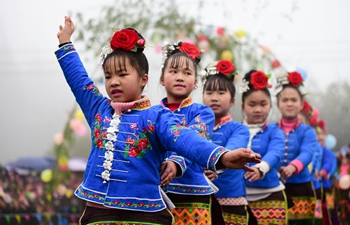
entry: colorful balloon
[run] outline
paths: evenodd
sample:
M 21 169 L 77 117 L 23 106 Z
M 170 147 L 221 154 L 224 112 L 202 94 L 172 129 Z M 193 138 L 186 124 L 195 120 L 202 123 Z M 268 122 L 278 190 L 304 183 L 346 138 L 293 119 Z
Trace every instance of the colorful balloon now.
M 234 60 L 234 56 L 232 52 L 233 51 L 228 50 L 224 50 L 221 54 L 221 59 L 223 59 L 228 60 L 232 62 Z
M 242 29 L 240 29 L 236 31 L 235 34 L 238 38 L 242 38 L 246 36 L 246 31 Z
M 347 175 L 341 176 L 339 180 L 339 185 L 340 189 L 344 190 L 348 190 L 346 189 L 350 188 L 350 176 L 348 173 Z
M 336 146 L 337 142 L 337 141 L 334 135 L 330 134 L 329 133 L 326 137 L 325 142 L 325 146 L 330 149 L 332 149 Z
M 55 134 L 53 139 L 55 144 L 57 145 L 61 145 L 62 144 L 64 140 L 64 136 L 62 132 L 59 132 Z
M 47 170 L 43 170 L 41 173 L 41 180 L 46 183 L 50 182 L 52 179 L 52 170 L 50 169 L 45 169 Z

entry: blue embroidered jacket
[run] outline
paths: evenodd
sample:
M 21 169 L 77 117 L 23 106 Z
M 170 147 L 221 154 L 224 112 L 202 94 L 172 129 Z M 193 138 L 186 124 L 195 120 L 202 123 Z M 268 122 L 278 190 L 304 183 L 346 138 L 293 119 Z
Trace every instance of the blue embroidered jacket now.
M 286 183 L 294 183 L 294 184 L 310 182 L 312 179 L 311 173 L 309 171 L 308 166 L 312 159 L 317 147 L 316 134 L 314 130 L 311 126 L 303 124 L 298 122 L 294 129 L 287 134 L 283 132 L 285 137 L 284 155 L 280 163 L 279 167 L 289 165 L 293 160 L 297 160 L 302 163 L 303 167 L 302 171 L 297 174 L 293 174 L 289 179 L 287 179 Z M 274 126 L 281 128 L 281 123 L 274 123 Z
M 84 114 L 91 131 L 92 145 L 85 172 L 84 180 L 75 192 L 78 197 L 85 200 L 113 208 L 141 211 L 159 211 L 165 208 L 165 202 L 161 196 L 160 179 L 159 171 L 167 149 L 175 152 L 207 168 L 215 171 L 215 165 L 222 154 L 228 150 L 212 143 L 199 136 L 196 132 L 182 126 L 180 121 L 170 110 L 158 107 L 151 107 L 149 99 L 145 97 L 138 101 L 131 109 L 116 117 L 113 109 L 110 104 L 110 100 L 102 95 L 89 77 L 73 45 L 68 43 L 55 52 L 57 58 L 67 81 L 74 95 Z M 111 131 L 114 126 L 115 130 Z
M 209 140 L 211 134 L 214 126 L 214 122 L 215 116 L 212 110 L 207 106 L 193 102 L 191 97 L 188 97 L 181 103 L 178 109 L 173 112 L 179 119 L 181 121 L 182 125 L 196 131 L 200 136 Z M 186 170 L 181 178 L 173 179 L 169 185 L 165 189 L 166 193 L 167 192 L 178 194 L 203 195 L 206 195 L 214 193 L 214 191 L 210 186 L 207 181 L 203 172 L 204 170 L 203 166 L 197 164 L 186 158 Z M 167 99 L 164 98 L 159 106 L 160 107 L 166 107 L 166 103 Z M 168 157 L 177 153 L 172 152 L 168 152 L 166 157 Z M 198 149 L 202 149 L 199 146 Z
M 327 189 L 332 187 L 333 181 L 333 177 L 336 171 L 337 167 L 337 159 L 335 153 L 333 152 L 329 149 L 325 147 L 323 147 L 323 157 L 324 155 L 322 162 L 322 170 L 326 170 L 328 176 L 329 174 L 331 178 L 329 179 L 325 178 L 324 180 L 323 178 L 323 187 Z
M 270 167 L 270 171 L 267 173 L 263 179 L 252 182 L 245 180 L 245 184 L 250 187 L 269 188 L 277 187 L 279 184 L 278 172 L 278 167 L 279 163 L 283 156 L 284 150 L 283 152 L 284 144 L 284 136 L 282 131 L 278 127 L 271 125 L 266 125 L 252 138 L 251 148 L 254 152 L 258 153 L 262 156 L 262 160 L 268 163 Z M 256 164 L 254 163 L 250 163 L 249 166 Z
M 312 161 L 312 171 L 311 171 L 313 186 L 315 190 L 321 188 L 321 184 L 320 180 L 319 180 L 315 178 L 315 174 L 316 170 L 319 171 L 322 169 L 323 151 L 323 149 L 320 143 L 318 142 L 317 141 L 317 146 L 314 153 Z
M 238 122 L 233 121 L 231 116 L 227 115 L 226 117 L 222 118 L 219 125 L 215 127 L 213 133 L 212 138 L 212 142 L 219 145 L 224 146 L 228 149 L 234 150 L 240 148 L 246 148 L 248 144 L 250 134 L 248 128 L 244 125 Z M 221 198 L 226 198 L 239 197 L 246 196 L 244 176 L 245 170 L 241 169 L 228 169 L 223 173 L 219 175 L 217 179 L 215 179 L 213 183 L 220 189 L 216 194 L 216 197 Z

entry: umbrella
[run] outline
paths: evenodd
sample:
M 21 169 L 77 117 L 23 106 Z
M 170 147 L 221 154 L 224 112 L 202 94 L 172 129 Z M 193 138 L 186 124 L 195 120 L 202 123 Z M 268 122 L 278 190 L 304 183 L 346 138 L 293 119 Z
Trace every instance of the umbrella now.
M 52 169 L 55 163 L 55 159 L 52 157 L 22 157 L 17 160 L 9 163 L 6 166 L 12 169 L 23 169 L 30 170 L 38 172 L 41 172 L 46 169 Z

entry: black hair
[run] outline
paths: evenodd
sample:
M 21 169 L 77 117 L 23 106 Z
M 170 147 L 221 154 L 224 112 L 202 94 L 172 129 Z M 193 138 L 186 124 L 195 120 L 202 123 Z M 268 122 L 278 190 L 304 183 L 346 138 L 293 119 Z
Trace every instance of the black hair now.
M 137 72 L 140 77 L 144 75 L 144 74 L 148 74 L 149 68 L 148 60 L 147 60 L 146 56 L 142 53 L 138 53 L 129 51 L 119 50 L 115 50 L 108 54 L 104 61 L 102 65 L 104 71 L 106 71 L 106 64 L 110 61 L 114 59 L 116 63 L 122 70 L 126 70 L 126 59 L 129 59 L 129 61 L 131 65 Z
M 203 89 L 203 93 L 206 91 L 229 91 L 231 95 L 231 100 L 234 99 L 236 90 L 232 80 L 229 80 L 225 75 L 219 74 L 215 74 L 217 75 L 210 75 L 206 77 L 205 83 Z
M 297 91 L 298 95 L 300 96 L 300 100 L 303 101 L 304 98 L 303 95 L 299 89 L 299 88 L 290 84 L 286 84 L 282 86 L 282 90 L 278 93 L 276 97 L 277 97 L 277 102 L 279 102 L 280 94 L 283 90 L 287 88 L 291 88 Z
M 242 103 L 244 104 L 245 99 L 252 93 L 256 91 L 259 91 L 253 87 L 250 82 L 251 80 L 251 76 L 254 72 L 258 72 L 256 70 L 252 70 L 245 74 L 245 75 L 243 79 L 247 82 L 248 82 L 248 84 L 249 90 L 248 90 L 242 94 Z M 269 97 L 271 103 L 271 95 L 268 89 L 266 88 L 262 89 L 258 89 L 263 92 Z
M 185 63 L 186 68 L 190 68 L 189 67 L 190 62 L 192 62 L 194 67 L 195 72 L 195 76 L 197 79 L 197 62 L 190 57 L 185 53 L 179 51 L 173 54 L 166 58 L 166 59 L 161 70 L 161 77 L 163 77 L 166 66 L 170 63 L 170 68 L 178 68 L 183 66 L 183 63 Z M 185 61 L 181 60 L 181 57 L 186 57 L 186 59 Z M 182 65 L 181 63 L 182 61 Z
M 309 124 L 310 126 L 310 118 L 307 112 L 301 111 L 298 113 L 301 114 L 304 118 L 308 126 Z

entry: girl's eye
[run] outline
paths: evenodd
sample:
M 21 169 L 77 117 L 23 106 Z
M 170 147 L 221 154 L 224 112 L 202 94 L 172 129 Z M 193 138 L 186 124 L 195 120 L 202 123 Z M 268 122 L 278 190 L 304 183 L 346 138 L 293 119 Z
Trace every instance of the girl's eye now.
M 227 92 L 219 92 L 220 95 L 223 95 Z

